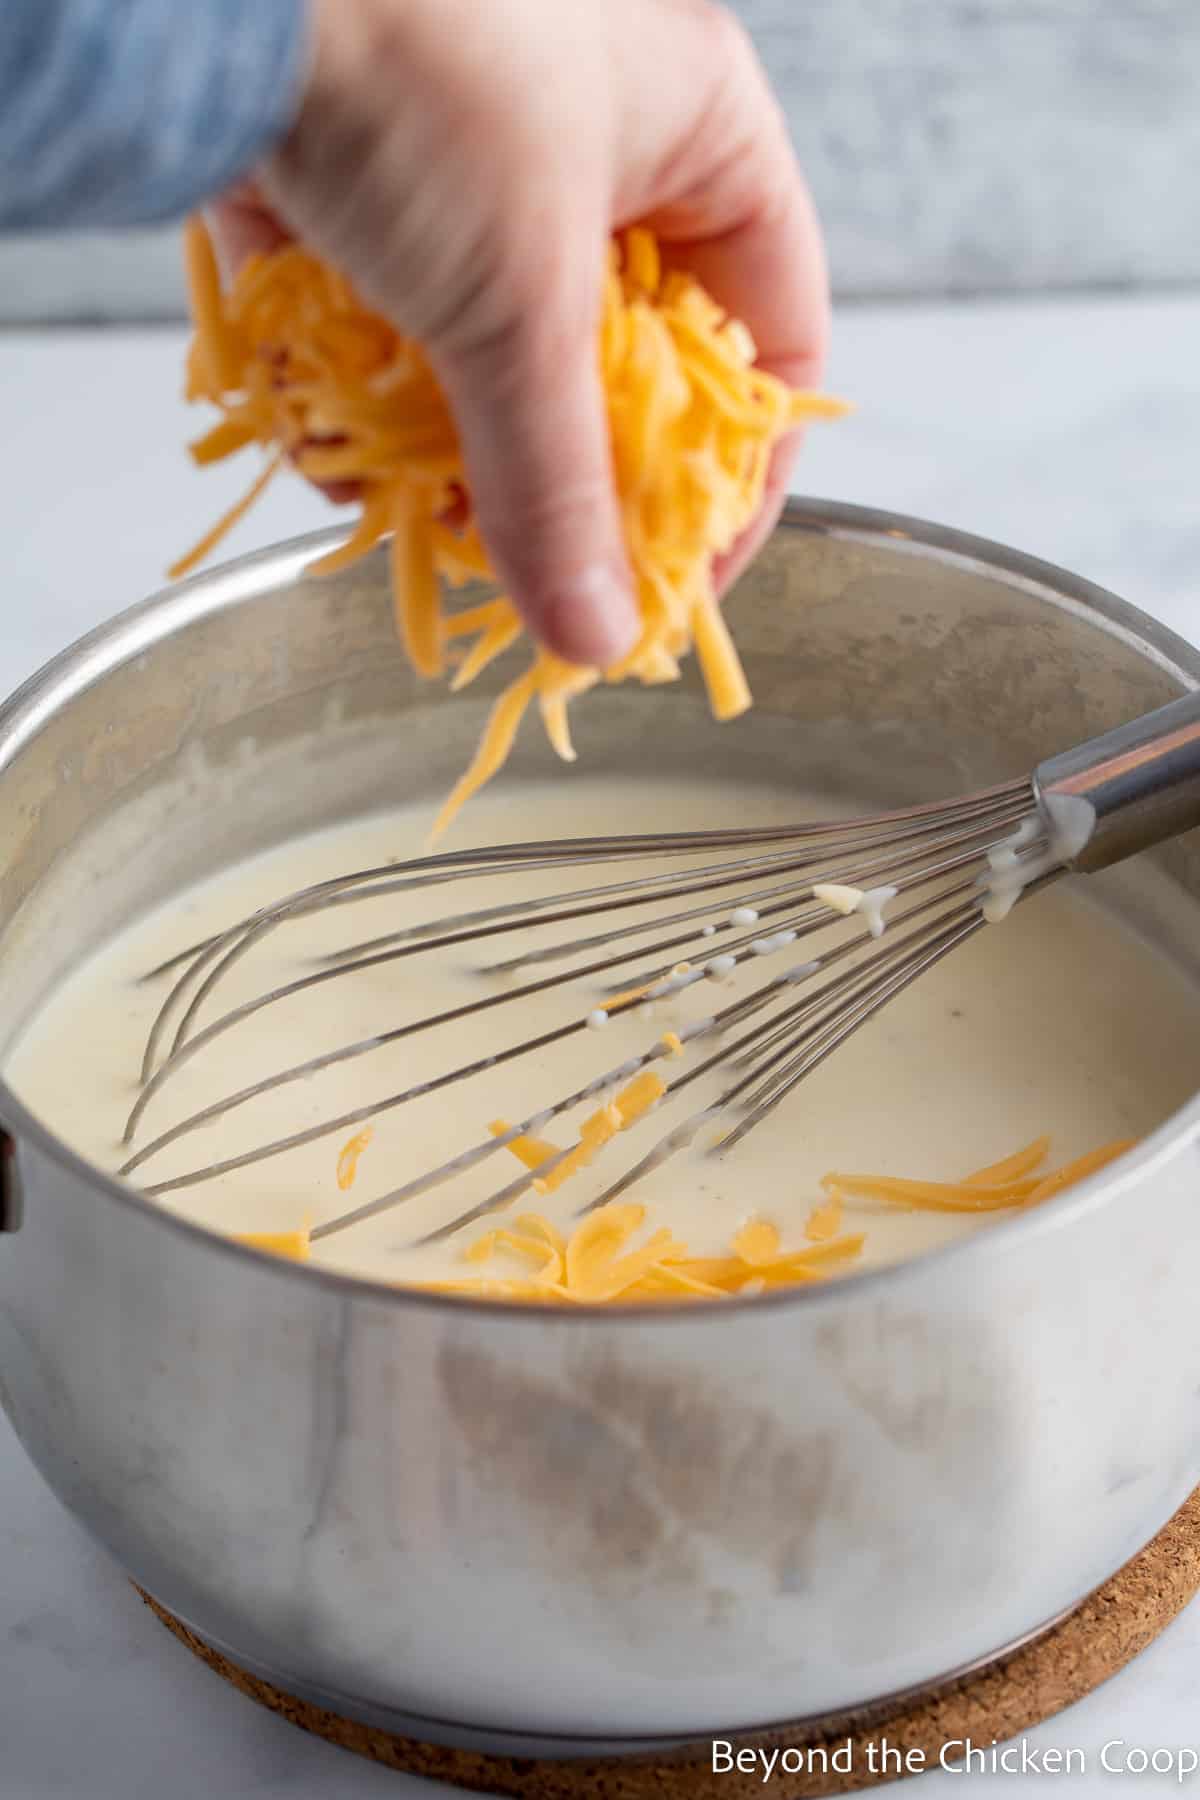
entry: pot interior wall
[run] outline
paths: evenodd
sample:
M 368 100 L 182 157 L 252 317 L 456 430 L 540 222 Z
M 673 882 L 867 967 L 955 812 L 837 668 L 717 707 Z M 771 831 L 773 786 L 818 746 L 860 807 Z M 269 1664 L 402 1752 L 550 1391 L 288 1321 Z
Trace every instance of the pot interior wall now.
M 295 552 L 265 555 L 196 582 L 67 657 L 54 680 L 72 698 L 59 707 L 19 697 L 0 736 L 0 979 L 5 997 L 0 1035 L 10 1035 L 67 968 L 130 918 L 216 866 L 349 814 L 442 795 L 466 762 L 491 699 L 519 662 L 510 657 L 467 695 L 451 699 L 412 678 L 395 641 L 383 556 L 330 579 L 298 579 Z M 747 717 L 721 728 L 711 723 L 694 668 L 669 689 L 600 688 L 577 705 L 574 722 L 580 762 L 563 770 L 529 720 L 511 764 L 511 779 L 587 781 L 591 773 L 643 768 L 795 785 L 799 812 L 805 791 L 832 794 L 854 811 L 943 796 L 1029 772 L 1037 759 L 1164 702 L 1200 678 L 1198 663 L 1181 645 L 1155 646 L 1128 609 L 1091 610 L 1082 584 L 1056 584 L 1034 565 L 1006 570 L 900 530 L 858 523 L 852 510 L 798 506 L 728 604 L 757 703 Z M 1098 885 L 1143 929 L 1176 935 L 1175 953 L 1195 965 L 1160 877 L 1200 895 L 1200 846 L 1192 836 L 1155 857 L 1160 873 L 1114 871 Z

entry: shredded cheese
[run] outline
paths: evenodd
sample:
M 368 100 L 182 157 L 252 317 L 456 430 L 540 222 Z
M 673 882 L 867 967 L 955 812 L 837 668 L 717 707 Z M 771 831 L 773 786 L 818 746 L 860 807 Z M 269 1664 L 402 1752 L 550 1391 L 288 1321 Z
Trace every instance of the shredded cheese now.
M 831 1173 L 822 1179 L 826 1191 L 865 1197 L 916 1210 L 981 1213 L 1040 1204 L 1090 1175 L 1132 1148 L 1135 1140 L 1119 1138 L 1080 1157 L 1045 1176 L 1034 1173 L 1049 1153 L 1050 1139 L 1044 1135 L 1006 1159 L 977 1171 L 958 1184 L 873 1175 Z
M 292 1231 L 236 1234 L 234 1240 L 243 1244 L 286 1259 L 298 1261 L 308 1261 L 311 1253 L 310 1234 L 307 1226 Z
M 766 1265 L 776 1260 L 779 1254 L 780 1234 L 776 1226 L 759 1218 L 752 1218 L 736 1233 L 732 1241 L 733 1250 L 743 1261 L 752 1266 Z
M 613 1103 L 620 1118 L 620 1129 L 626 1128 L 644 1115 L 666 1093 L 666 1085 L 660 1076 L 652 1070 L 643 1070 L 617 1096 Z
M 634 1248 L 630 1242 L 647 1221 L 644 1206 L 614 1201 L 589 1215 L 565 1242 L 550 1223 L 536 1214 L 518 1219 L 512 1231 L 490 1230 L 463 1252 L 466 1262 L 486 1265 L 504 1252 L 519 1265 L 534 1265 L 509 1277 L 490 1275 L 425 1285 L 429 1291 L 461 1293 L 492 1299 L 535 1299 L 569 1305 L 711 1299 L 828 1279 L 859 1257 L 863 1236 L 847 1236 L 825 1245 L 782 1251 L 778 1229 L 767 1221 L 752 1219 L 734 1236 L 729 1256 L 694 1259 L 668 1229 L 660 1228 Z
M 834 1238 L 841 1232 L 845 1198 L 836 1186 L 831 1186 L 825 1201 L 811 1210 L 805 1225 L 805 1237 L 812 1242 L 827 1241 Z
M 562 1153 L 560 1147 L 547 1140 L 523 1134 L 512 1139 L 505 1147 L 528 1169 L 533 1170 Z M 489 1132 L 497 1138 L 504 1137 L 513 1127 L 504 1119 L 496 1119 L 489 1124 Z
M 568 1179 L 590 1165 L 597 1152 L 614 1137 L 634 1124 L 652 1108 L 667 1090 L 666 1084 L 655 1072 L 647 1070 L 635 1077 L 606 1105 L 583 1121 L 578 1142 L 567 1150 L 547 1140 L 520 1135 L 505 1145 L 530 1171 L 545 1170 L 536 1176 L 532 1184 L 538 1194 L 552 1194 Z M 513 1129 L 504 1119 L 491 1121 L 488 1129 L 497 1139 Z
M 1029 1198 L 1031 1204 L 1038 1204 L 1071 1187 L 1133 1148 L 1136 1140 L 1124 1139 L 1115 1141 L 1086 1154 L 1048 1176 L 1038 1184 Z
M 373 1138 L 373 1129 L 369 1126 L 352 1137 L 343 1145 L 337 1160 L 336 1177 L 338 1188 L 343 1191 L 348 1190 L 353 1184 L 356 1177 L 358 1161 Z
M 191 447 L 201 467 L 255 443 L 274 454 L 245 497 L 170 571 L 177 577 L 201 562 L 253 502 L 286 458 L 311 480 L 354 483 L 361 513 L 350 539 L 313 568 L 344 568 L 391 534 L 390 563 L 398 630 L 413 669 L 430 678 L 441 675 L 459 637 L 475 638 L 459 661 L 451 686 L 463 688 L 522 635 L 521 619 L 507 597 L 449 618 L 442 613 L 439 579 L 454 585 L 493 574 L 475 523 L 459 441 L 445 398 L 421 349 L 364 306 L 340 274 L 294 244 L 250 260 L 224 293 L 206 228 L 195 218 L 186 229 L 185 253 L 195 331 L 187 363 L 187 396 L 219 407 L 223 418 Z M 663 272 L 655 238 L 635 228 L 614 244 L 605 276 L 598 344 L 616 481 L 643 630 L 630 656 L 606 671 L 574 668 L 542 649 L 496 701 L 475 758 L 441 810 L 434 834 L 503 766 L 524 715 L 536 697 L 548 738 L 561 758 L 574 758 L 566 713 L 570 701 L 600 680 L 657 683 L 678 678 L 680 659 L 694 646 L 716 718 L 731 719 L 751 706 L 751 693 L 714 593 L 712 566 L 753 519 L 762 503 L 771 449 L 800 421 L 841 416 L 848 408 L 827 396 L 790 389 L 756 366 L 756 349 L 746 327 L 728 317 L 695 280 L 679 272 Z
M 647 998 L 656 984 L 652 981 L 620 992 L 608 998 L 600 1009 L 608 1014 L 637 1000 Z
M 718 1299 L 828 1280 L 859 1260 L 865 1234 L 843 1232 L 844 1198 L 850 1193 L 918 1210 L 982 1212 L 1040 1204 L 1130 1149 L 1132 1140 L 1116 1140 L 1068 1163 L 1049 1176 L 1035 1173 L 1050 1152 L 1050 1138 L 1044 1135 L 1004 1159 L 975 1171 L 961 1183 L 936 1183 L 880 1176 L 828 1175 L 823 1182 L 828 1198 L 811 1212 L 805 1227 L 806 1245 L 798 1250 L 783 1250 L 777 1225 L 753 1216 L 735 1233 L 726 1256 L 695 1257 L 665 1229 L 660 1229 L 634 1250 L 627 1247 L 647 1220 L 644 1206 L 615 1202 L 596 1210 L 565 1241 L 549 1222 L 536 1215 L 517 1220 L 513 1232 L 490 1231 L 466 1248 L 464 1260 L 484 1265 L 503 1252 L 537 1266 L 533 1273 L 426 1284 L 434 1290 L 494 1299 L 536 1299 L 559 1304 Z
M 653 1071 L 647 1070 L 634 1077 L 611 1102 L 582 1122 L 578 1144 L 543 1177 L 535 1178 L 534 1187 L 540 1193 L 553 1193 L 566 1180 L 591 1163 L 597 1152 L 617 1134 L 631 1127 L 654 1106 L 666 1091 L 666 1083 Z
M 532 1300 L 568 1305 L 720 1299 L 825 1281 L 844 1272 L 860 1258 L 866 1234 L 842 1230 L 845 1196 L 860 1196 L 916 1210 L 980 1213 L 1038 1205 L 1097 1171 L 1133 1147 L 1134 1140 L 1116 1139 L 1045 1174 L 1037 1173 L 1050 1151 L 1050 1138 L 1045 1135 L 997 1162 L 977 1170 L 957 1184 L 873 1175 L 828 1174 L 822 1181 L 828 1197 L 809 1214 L 802 1248 L 784 1249 L 777 1225 L 755 1215 L 734 1234 L 727 1255 L 696 1257 L 664 1227 L 634 1245 L 633 1240 L 646 1224 L 646 1209 L 641 1204 L 613 1201 L 589 1214 L 568 1237 L 539 1213 L 519 1216 L 511 1226 L 489 1229 L 464 1249 L 463 1261 L 482 1268 L 504 1259 L 519 1272 L 466 1275 L 462 1279 L 416 1284 L 425 1290 L 499 1300 Z M 560 1159 L 534 1186 L 548 1192 L 590 1160 L 597 1150 L 653 1107 L 666 1087 L 651 1071 L 644 1071 L 581 1126 L 579 1143 L 566 1154 L 551 1142 L 522 1134 L 505 1146 L 531 1171 Z M 288 1232 L 237 1234 L 236 1241 L 293 1260 L 310 1259 L 309 1229 Z M 505 1136 L 512 1127 L 499 1118 L 488 1126 L 495 1137 Z
M 977 1170 L 965 1177 L 966 1184 L 973 1186 L 990 1186 L 999 1185 L 1028 1175 L 1044 1161 L 1049 1152 L 1051 1141 L 1049 1135 L 1043 1135 L 1011 1155 L 997 1162 Z

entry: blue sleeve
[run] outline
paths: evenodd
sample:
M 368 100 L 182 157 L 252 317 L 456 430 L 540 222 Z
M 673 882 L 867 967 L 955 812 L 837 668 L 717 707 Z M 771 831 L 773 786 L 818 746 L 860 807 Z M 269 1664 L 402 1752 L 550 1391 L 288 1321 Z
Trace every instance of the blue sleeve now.
M 287 130 L 297 108 L 308 62 L 307 0 L 0 0 L 0 231 L 39 230 L 157 223 L 183 214 L 249 170 Z

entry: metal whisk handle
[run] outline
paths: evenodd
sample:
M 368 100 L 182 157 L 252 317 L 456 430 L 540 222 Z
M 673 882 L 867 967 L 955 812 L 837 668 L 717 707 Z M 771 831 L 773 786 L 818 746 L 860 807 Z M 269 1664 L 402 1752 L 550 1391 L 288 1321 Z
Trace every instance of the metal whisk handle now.
M 1034 789 L 1042 810 L 1053 820 L 1057 802 L 1086 802 L 1094 810 L 1094 822 L 1086 843 L 1071 865 L 1085 874 L 1097 871 L 1181 832 L 1200 826 L 1200 691 L 1193 691 L 1168 705 L 1042 763 L 1034 773 Z

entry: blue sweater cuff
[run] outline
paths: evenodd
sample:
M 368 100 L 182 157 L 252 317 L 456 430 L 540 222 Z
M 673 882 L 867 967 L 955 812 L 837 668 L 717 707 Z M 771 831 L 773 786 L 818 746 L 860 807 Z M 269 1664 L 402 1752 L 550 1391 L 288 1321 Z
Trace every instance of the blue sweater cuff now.
M 253 168 L 287 131 L 298 109 L 308 65 L 308 6 L 305 0 L 0 0 L 0 230 L 45 230 L 149 224 L 181 216 Z

